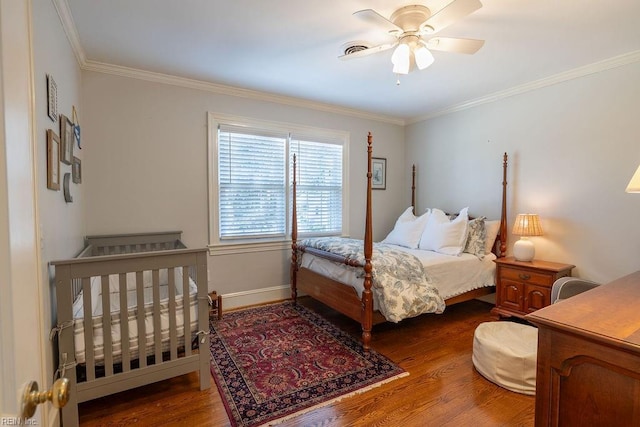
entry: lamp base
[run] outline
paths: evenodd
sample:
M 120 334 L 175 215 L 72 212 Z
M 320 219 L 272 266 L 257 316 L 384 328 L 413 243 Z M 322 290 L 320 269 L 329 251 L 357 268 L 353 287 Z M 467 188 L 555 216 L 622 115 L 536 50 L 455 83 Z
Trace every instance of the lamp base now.
M 529 262 L 533 260 L 535 253 L 535 247 L 533 243 L 529 240 L 523 237 L 514 243 L 513 252 L 514 258 L 518 261 L 525 262 Z

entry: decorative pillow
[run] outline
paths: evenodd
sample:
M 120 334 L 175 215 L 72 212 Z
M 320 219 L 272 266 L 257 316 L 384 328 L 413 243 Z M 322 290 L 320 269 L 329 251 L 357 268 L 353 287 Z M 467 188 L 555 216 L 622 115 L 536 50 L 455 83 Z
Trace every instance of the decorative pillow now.
M 408 207 L 400 216 L 397 220 L 393 229 L 382 242 L 383 243 L 394 244 L 413 249 L 418 248 L 418 244 L 427 222 L 430 215 L 429 210 L 419 217 L 416 217 L 413 213 L 413 207 Z
M 427 223 L 419 243 L 419 249 L 432 250 L 444 254 L 458 256 L 462 252 L 467 236 L 468 212 L 468 208 L 464 208 L 460 212 L 455 220 L 450 221 L 446 214 L 442 211 L 438 209 L 432 209 L 430 217 Z
M 468 221 L 468 233 L 465 247 L 463 252 L 473 254 L 482 260 L 485 255 L 486 238 L 485 217 L 481 217 Z
M 485 254 L 490 254 L 494 246 L 497 236 L 499 232 L 500 225 L 500 221 L 496 220 L 491 220 L 489 221 L 485 220 L 485 228 L 486 232 L 485 243 Z

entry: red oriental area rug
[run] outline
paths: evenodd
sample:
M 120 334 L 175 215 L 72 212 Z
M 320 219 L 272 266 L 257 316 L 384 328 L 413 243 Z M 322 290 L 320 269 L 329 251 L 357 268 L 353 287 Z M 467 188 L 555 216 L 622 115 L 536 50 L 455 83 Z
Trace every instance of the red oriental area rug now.
M 212 357 L 211 370 L 232 424 L 236 426 L 250 427 L 275 424 L 315 408 L 323 406 L 348 396 L 363 392 L 397 378 L 408 375 L 403 369 L 375 351 L 364 352 L 361 343 L 305 307 L 287 302 L 226 313 L 222 320 L 211 322 L 210 340 Z

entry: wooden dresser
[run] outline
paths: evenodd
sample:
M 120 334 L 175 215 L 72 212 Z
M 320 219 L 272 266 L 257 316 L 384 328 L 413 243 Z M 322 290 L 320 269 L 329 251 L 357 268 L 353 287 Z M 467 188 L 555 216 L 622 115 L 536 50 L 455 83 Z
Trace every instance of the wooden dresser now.
M 640 426 L 640 271 L 529 314 L 525 318 L 539 327 L 535 415 L 535 426 Z

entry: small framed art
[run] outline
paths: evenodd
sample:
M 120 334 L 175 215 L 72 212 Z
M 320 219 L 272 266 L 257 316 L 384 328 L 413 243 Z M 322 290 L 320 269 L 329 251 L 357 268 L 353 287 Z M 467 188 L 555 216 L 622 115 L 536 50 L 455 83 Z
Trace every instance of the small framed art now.
M 72 164 L 73 155 L 74 137 L 73 123 L 64 115 L 60 114 L 60 143 L 61 147 L 60 158 L 61 162 L 70 165 Z
M 47 74 L 46 79 L 47 77 L 47 112 L 50 119 L 55 122 L 58 120 L 57 103 L 57 85 L 55 81 L 51 75 Z
M 63 182 L 63 192 L 66 204 L 67 203 L 71 203 L 73 202 L 73 198 L 71 194 L 70 185 L 70 175 L 72 175 L 68 172 L 64 173 Z
M 81 131 L 78 118 L 77 111 L 75 107 L 76 106 L 72 106 L 72 113 L 73 129 L 76 143 L 77 143 L 79 149 L 81 149 Z
M 386 190 L 386 158 L 372 158 L 372 189 Z
M 78 184 L 82 183 L 81 164 L 81 160 L 78 158 L 74 156 L 73 158 L 72 169 L 72 182 Z
M 58 191 L 60 188 L 60 163 L 59 159 L 60 149 L 60 140 L 53 130 L 49 129 L 47 131 L 47 188 L 49 189 Z

